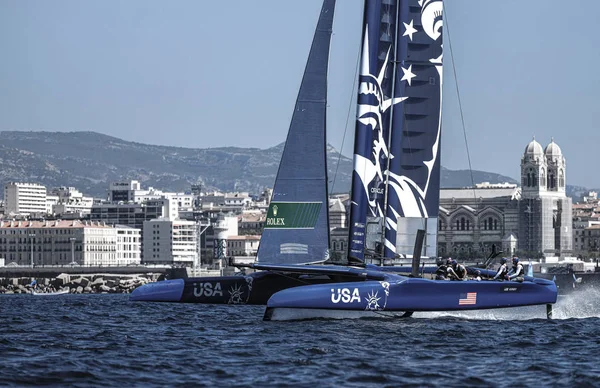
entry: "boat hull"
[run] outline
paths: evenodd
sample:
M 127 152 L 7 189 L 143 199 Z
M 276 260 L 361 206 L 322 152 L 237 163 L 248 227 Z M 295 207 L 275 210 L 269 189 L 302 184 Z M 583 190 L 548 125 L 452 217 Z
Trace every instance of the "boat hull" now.
M 238 304 L 265 305 L 271 296 L 275 293 L 288 288 L 326 283 L 330 283 L 334 280 L 327 276 L 320 276 L 296 274 L 288 274 L 284 275 L 265 271 L 252 273 L 246 276 L 205 277 L 168 280 L 144 285 L 134 290 L 130 296 L 130 301 L 176 302 L 187 303 L 216 304 Z
M 440 281 L 398 276 L 392 276 L 384 281 L 370 281 L 296 287 L 275 293 L 268 301 L 265 319 L 269 319 L 273 309 L 311 309 L 390 312 L 399 311 L 444 311 L 492 309 L 556 303 L 557 291 L 554 283 L 544 279 L 530 278 L 525 282 L 475 281 Z

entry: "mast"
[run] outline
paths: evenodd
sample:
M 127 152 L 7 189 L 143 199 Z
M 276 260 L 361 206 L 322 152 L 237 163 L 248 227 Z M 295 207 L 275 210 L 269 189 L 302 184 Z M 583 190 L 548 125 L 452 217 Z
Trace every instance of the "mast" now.
M 391 95 L 395 96 L 397 66 L 398 65 L 397 56 L 397 45 L 393 45 L 393 58 L 392 62 L 393 66 L 392 75 L 392 86 Z M 386 226 L 385 219 L 381 226 L 381 236 L 380 240 L 381 248 L 380 252 L 378 252 L 381 257 L 380 265 L 383 266 L 386 251 L 385 246 L 385 230 Z M 384 190 L 384 209 L 387 209 L 388 205 L 389 175 L 390 174 L 386 174 Z M 396 9 L 394 42 L 398 42 L 398 33 L 399 29 L 398 27 L 400 12 L 400 6 L 396 6 Z M 389 117 L 389 128 L 393 128 L 394 109 L 391 109 Z M 391 129 L 388 134 L 388 145 L 392 143 L 392 133 Z M 389 172 L 391 159 L 387 159 L 386 171 Z
M 352 194 L 350 210 L 349 247 L 349 262 L 356 261 L 364 261 L 364 254 L 367 247 L 368 221 L 378 215 L 377 208 L 378 202 L 382 200 L 383 189 L 382 184 L 383 177 L 380 166 L 380 156 L 382 148 L 373 153 L 373 143 L 378 139 L 385 139 L 388 135 L 384 131 L 384 120 L 381 116 L 381 103 L 384 96 L 383 88 L 392 85 L 388 82 L 382 84 L 385 76 L 388 56 L 385 51 L 390 42 L 381 41 L 379 34 L 383 23 L 381 17 L 383 4 L 381 0 L 368 0 L 364 2 L 362 44 L 358 93 L 358 105 L 354 144 L 354 168 L 352 180 Z M 379 59 L 380 45 L 383 50 L 383 64 Z M 385 33 L 385 24 L 382 29 Z
M 399 0 L 366 0 L 363 24 L 363 43 L 359 79 L 358 104 L 355 139 L 349 238 L 349 257 L 363 261 L 365 250 L 376 252 L 381 251 L 380 244 L 386 209 L 386 174 L 390 152 L 389 145 L 391 138 L 389 120 L 392 106 L 403 101 L 403 97 L 395 97 L 393 90 L 395 69 L 394 64 L 395 51 Z

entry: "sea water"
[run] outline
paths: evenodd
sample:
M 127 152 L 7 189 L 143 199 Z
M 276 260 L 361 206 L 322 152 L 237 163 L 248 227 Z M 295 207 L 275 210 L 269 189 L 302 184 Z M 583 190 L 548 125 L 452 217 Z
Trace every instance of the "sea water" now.
M 597 386 L 600 382 L 600 363 L 596 360 L 600 351 L 600 291 L 588 290 L 561 297 L 555 307 L 553 320 L 545 319 L 545 306 L 460 313 L 417 313 L 410 319 L 323 319 L 286 322 L 262 322 L 263 306 L 209 305 L 129 302 L 126 295 L 68 295 L 41 297 L 29 295 L 0 295 L 0 385 L 15 386 L 33 385 L 68 386 L 312 386 L 536 386 Z

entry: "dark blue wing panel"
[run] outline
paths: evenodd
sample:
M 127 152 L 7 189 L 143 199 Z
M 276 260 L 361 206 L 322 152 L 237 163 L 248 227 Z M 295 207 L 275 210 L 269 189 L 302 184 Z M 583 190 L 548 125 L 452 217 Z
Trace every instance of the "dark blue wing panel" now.
M 363 260 L 367 230 L 367 221 L 374 217 L 383 217 L 385 208 L 385 177 L 384 173 L 387 168 L 390 111 L 391 104 L 398 102 L 392 98 L 394 49 L 393 44 L 395 36 L 397 11 L 397 0 L 367 0 L 365 4 L 361 60 L 359 80 L 358 103 L 354 153 L 354 168 L 352 184 L 352 199 L 350 217 L 349 256 Z
M 326 124 L 327 76 L 330 42 L 335 4 L 335 0 L 325 0 L 323 4 L 306 66 L 274 187 L 271 205 L 268 212 L 266 225 L 262 235 L 257 257 L 257 261 L 261 263 L 295 264 L 319 262 L 327 259 L 329 243 L 327 177 L 326 154 Z
M 442 0 L 367 0 L 365 11 L 355 144 L 350 233 L 350 256 L 363 259 L 369 219 L 385 218 L 385 236 L 383 242 L 386 257 L 411 254 L 416 230 L 425 227 L 425 219 L 437 216 L 439 204 L 442 64 Z
M 397 44 L 398 60 L 395 89 L 395 94 L 406 99 L 400 104 L 394 106 L 391 151 L 390 176 L 388 188 L 388 205 L 386 215 L 386 231 L 385 235 L 386 257 L 392 257 L 397 254 L 404 255 L 412 255 L 417 229 L 425 229 L 429 232 L 427 238 L 430 242 L 424 253 L 428 256 L 435 255 L 435 235 L 437 228 L 437 218 L 439 207 L 442 85 L 442 46 L 443 6 L 441 0 L 400 0 L 400 32 Z

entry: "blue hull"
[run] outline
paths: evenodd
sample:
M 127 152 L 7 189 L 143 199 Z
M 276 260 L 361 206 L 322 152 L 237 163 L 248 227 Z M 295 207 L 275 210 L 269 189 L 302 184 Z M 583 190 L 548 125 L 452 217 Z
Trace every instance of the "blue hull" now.
M 353 311 L 442 311 L 492 309 L 556 303 L 557 297 L 557 289 L 554 283 L 545 279 L 529 278 L 523 282 L 475 281 L 442 281 L 411 278 L 391 274 L 384 280 L 306 286 L 291 288 L 275 293 L 268 301 L 265 319 L 269 319 L 270 311 L 277 309 L 307 309 Z
M 267 312 L 277 309 L 307 309 L 337 311 L 389 312 L 400 311 L 441 311 L 491 309 L 556 303 L 557 297 L 557 288 L 554 282 L 544 279 L 526 277 L 524 282 L 490 281 L 452 281 L 411 278 L 389 272 L 381 272 L 372 267 L 360 268 L 337 266 L 256 265 L 257 269 L 264 270 L 245 276 L 177 279 L 148 284 L 137 288 L 130 296 L 130 301 L 147 301 L 215 304 L 240 304 L 267 305 Z
M 284 289 L 311 284 L 329 283 L 334 280 L 326 276 L 295 274 L 283 276 L 272 272 L 262 271 L 243 276 L 208 277 L 168 280 L 147 284 L 137 288 L 131 293 L 129 301 L 161 302 L 198 303 L 205 304 L 238 304 L 265 305 L 273 294 Z

